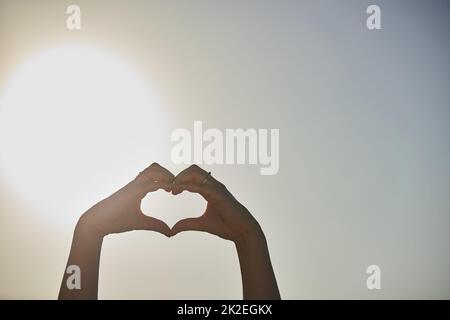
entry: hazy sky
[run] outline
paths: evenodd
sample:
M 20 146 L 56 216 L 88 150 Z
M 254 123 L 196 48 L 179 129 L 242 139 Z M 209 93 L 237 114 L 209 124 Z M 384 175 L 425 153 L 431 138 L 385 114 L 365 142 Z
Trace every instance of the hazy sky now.
M 171 132 L 179 127 L 192 130 L 194 120 L 202 120 L 206 128 L 280 128 L 280 170 L 276 176 L 261 176 L 255 165 L 216 165 L 204 167 L 225 184 L 259 221 L 265 231 L 283 299 L 329 298 L 450 298 L 450 236 L 448 232 L 450 224 L 450 91 L 449 36 L 450 6 L 448 1 L 376 0 L 250 1 L 0 1 L 0 298 L 56 298 L 70 247 L 73 228 L 79 216 L 94 203 L 118 189 L 151 162 L 158 161 L 176 173 L 184 168 L 171 162 Z M 232 243 L 201 233 L 185 233 L 168 240 L 155 233 L 138 231 L 106 237 L 102 250 L 99 298 L 241 298 L 241 286 L 238 259 Z M 82 30 L 66 30 L 66 7 L 72 3 L 82 7 Z M 382 30 L 369 31 L 366 27 L 366 8 L 370 3 L 381 6 Z M 366 287 L 366 268 L 373 263 L 382 269 L 382 290 L 369 291 Z M 197 211 L 200 199 L 192 198 L 184 206 L 185 212 L 167 213 L 170 222 Z M 158 203 L 165 208 L 163 193 L 148 199 L 152 210 L 163 220 L 167 212 L 158 212 Z M 26 86 L 16 85 L 23 74 L 31 74 Z M 17 96 L 5 98 L 13 90 Z M 54 64 L 50 71 L 45 63 Z

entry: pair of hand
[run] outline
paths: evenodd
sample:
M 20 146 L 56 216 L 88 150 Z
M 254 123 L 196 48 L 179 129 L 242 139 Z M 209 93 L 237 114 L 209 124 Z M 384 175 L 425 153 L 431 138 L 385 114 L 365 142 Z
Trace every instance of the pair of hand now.
M 150 230 L 159 232 L 169 237 L 183 231 L 193 230 L 207 232 L 228 240 L 237 242 L 249 235 L 262 233 L 258 223 L 246 208 L 236 200 L 226 187 L 201 168 L 195 165 L 189 167 L 176 176 L 158 164 L 153 163 L 136 177 L 136 178 L 114 194 L 98 203 L 88 210 L 80 219 L 77 227 L 88 228 L 102 236 L 114 233 L 118 233 L 135 230 Z M 171 230 L 163 221 L 143 214 L 141 210 L 141 201 L 148 193 L 163 189 L 176 195 L 184 191 L 199 193 L 207 202 L 206 210 L 201 217 L 183 219 L 176 223 Z

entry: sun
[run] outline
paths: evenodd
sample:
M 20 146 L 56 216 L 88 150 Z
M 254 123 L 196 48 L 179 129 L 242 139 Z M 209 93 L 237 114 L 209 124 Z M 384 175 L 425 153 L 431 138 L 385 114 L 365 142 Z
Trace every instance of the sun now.
M 108 51 L 82 46 L 65 46 L 46 50 L 34 56 L 18 67 L 0 93 L 0 179 L 18 195 L 19 200 L 36 212 L 39 218 L 56 225 L 72 225 L 83 211 L 128 180 L 148 163 L 162 158 L 167 153 L 164 136 L 167 129 L 167 116 L 162 103 L 150 81 L 122 58 Z

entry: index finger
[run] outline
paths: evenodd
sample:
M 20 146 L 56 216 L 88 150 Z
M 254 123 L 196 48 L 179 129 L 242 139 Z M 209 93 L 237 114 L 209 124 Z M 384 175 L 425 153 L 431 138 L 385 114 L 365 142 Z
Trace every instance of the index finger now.
M 221 185 L 221 183 L 211 176 L 211 173 L 204 170 L 196 165 L 192 165 L 181 172 L 176 176 L 174 180 L 174 184 L 202 184 L 207 183 L 210 185 Z
M 138 175 L 133 182 L 138 189 L 140 194 L 144 196 L 149 192 L 152 192 L 162 188 L 168 192 L 172 190 L 172 184 L 174 176 L 171 172 L 157 163 L 154 163 L 148 167 L 141 172 Z
M 137 179 L 145 178 L 146 179 L 155 182 L 172 182 L 175 177 L 169 170 L 163 167 L 157 163 L 152 163 L 152 164 L 141 172 L 138 174 Z
M 185 190 L 201 194 L 204 198 L 208 201 L 215 199 L 220 199 L 225 193 L 226 189 L 224 185 L 213 177 L 211 176 L 210 172 L 208 172 L 195 165 L 193 165 L 183 171 L 175 177 L 174 182 L 172 189 L 172 194 L 179 194 Z

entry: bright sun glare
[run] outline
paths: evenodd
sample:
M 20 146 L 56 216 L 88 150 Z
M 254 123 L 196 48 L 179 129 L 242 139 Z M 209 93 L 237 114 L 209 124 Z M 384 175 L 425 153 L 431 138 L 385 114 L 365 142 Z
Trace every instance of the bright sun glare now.
M 24 204 L 49 222 L 71 226 L 81 213 L 98 200 L 120 186 L 150 161 L 158 160 L 162 154 L 167 154 L 161 132 L 167 129 L 167 118 L 160 101 L 146 79 L 118 56 L 92 48 L 71 46 L 47 50 L 33 57 L 18 68 L 0 94 L 0 176 Z

